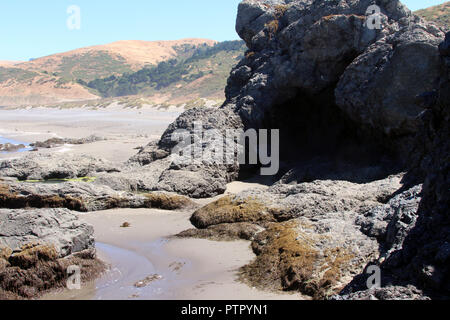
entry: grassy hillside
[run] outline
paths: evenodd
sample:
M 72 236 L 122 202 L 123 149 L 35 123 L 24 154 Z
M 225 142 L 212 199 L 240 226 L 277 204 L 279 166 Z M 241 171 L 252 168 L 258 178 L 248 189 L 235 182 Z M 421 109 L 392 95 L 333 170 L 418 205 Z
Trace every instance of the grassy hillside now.
M 141 94 L 150 96 L 157 93 L 169 95 L 173 98 L 181 96 L 192 95 L 194 90 L 197 94 L 196 98 L 212 97 L 222 95 L 231 68 L 242 58 L 246 48 L 242 41 L 227 41 L 215 45 L 211 47 L 200 47 L 188 56 L 159 63 L 157 66 L 147 67 L 132 73 L 126 73 L 120 77 L 114 76 L 94 80 L 86 83 L 81 80 L 78 82 L 96 91 L 103 97 L 114 97 Z
M 216 41 L 204 39 L 184 39 L 175 41 L 121 41 L 109 44 L 83 48 L 36 59 L 26 62 L 15 62 L 1 61 L 0 68 L 0 105 L 11 106 L 50 104 L 93 99 L 98 99 L 100 96 L 99 92 L 83 85 L 93 80 L 110 77 L 119 77 L 125 74 L 131 74 L 144 68 L 153 68 L 162 62 L 174 59 L 178 61 L 187 59 L 200 50 L 204 50 L 217 43 Z
M 0 82 L 5 82 L 9 80 L 14 79 L 18 81 L 25 81 L 30 80 L 38 76 L 39 76 L 39 74 L 35 72 L 24 70 L 18 68 L 10 67 L 0 67 Z
M 414 12 L 417 15 L 425 19 L 436 23 L 442 25 L 448 32 L 450 29 L 450 1 L 449 1 L 437 6 L 435 6 Z
M 66 81 L 81 79 L 85 81 L 89 81 L 103 77 L 107 77 L 113 75 L 122 75 L 123 73 L 136 71 L 146 66 L 156 65 L 161 62 L 178 57 L 181 53 L 180 48 L 183 48 L 183 55 L 188 55 L 193 53 L 199 47 L 214 45 L 215 41 L 203 39 L 186 39 L 177 41 L 159 41 L 155 42 L 139 41 L 120 41 L 109 44 L 83 48 L 36 59 L 15 65 L 15 67 L 31 71 L 47 73 L 61 78 Z

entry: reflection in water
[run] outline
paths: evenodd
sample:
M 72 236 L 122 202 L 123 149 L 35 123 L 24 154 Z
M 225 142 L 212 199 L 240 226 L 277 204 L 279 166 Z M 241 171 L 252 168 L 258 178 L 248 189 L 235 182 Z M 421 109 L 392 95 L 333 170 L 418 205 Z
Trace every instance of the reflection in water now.
M 135 299 L 156 300 L 161 299 L 176 298 L 177 287 L 186 282 L 180 279 L 176 268 L 168 268 L 165 270 L 157 270 L 152 262 L 148 258 L 133 251 L 102 243 L 97 242 L 96 245 L 98 256 L 107 263 L 111 267 L 97 280 L 84 285 L 81 290 L 65 290 L 49 294 L 43 297 L 44 300 L 120 300 Z M 148 248 L 152 247 L 156 256 L 162 255 L 162 247 L 167 241 L 159 238 L 156 242 L 150 243 Z M 159 275 L 141 287 L 135 285 L 147 279 L 152 276 Z
M 12 152 L 21 152 L 28 151 L 32 149 L 29 145 L 28 143 L 18 141 L 0 136 L 0 145 L 10 144 L 13 145 L 22 145 L 26 147 L 16 150 L 11 151 Z M 3 150 L 2 149 L 1 153 L 5 153 L 10 152 L 10 151 Z

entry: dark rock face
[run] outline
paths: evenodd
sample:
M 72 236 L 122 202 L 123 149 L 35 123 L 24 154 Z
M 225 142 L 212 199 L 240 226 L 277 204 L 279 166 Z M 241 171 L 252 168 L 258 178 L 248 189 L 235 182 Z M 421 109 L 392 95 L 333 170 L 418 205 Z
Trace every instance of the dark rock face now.
M 422 143 L 426 138 L 428 152 L 422 155 L 422 161 L 414 167 L 424 169 L 425 179 L 423 190 L 423 198 L 418 211 L 418 218 L 414 228 L 409 233 L 403 246 L 403 250 L 398 253 L 398 258 L 385 261 L 386 267 L 398 275 L 400 270 L 410 270 L 408 276 L 414 279 L 422 289 L 441 293 L 450 297 L 450 219 L 449 215 L 450 201 L 450 138 L 450 53 L 448 49 L 450 45 L 450 33 L 447 33 L 445 41 L 439 46 L 442 62 L 442 75 L 436 101 L 426 113 L 423 127 L 418 134 L 418 143 Z M 416 173 L 412 169 L 411 174 Z
M 195 130 L 214 130 L 225 139 L 227 130 L 243 129 L 241 118 L 228 108 L 221 109 L 213 108 L 195 108 L 185 112 L 172 124 L 167 129 L 158 143 L 151 143 L 145 147 L 135 156 L 131 158 L 129 162 L 147 167 L 158 161 L 165 159 L 171 159 L 171 153 L 180 141 L 173 139 L 176 132 L 185 131 L 193 145 L 185 146 L 184 155 L 190 155 L 195 148 L 205 152 L 213 150 L 216 145 L 212 142 L 202 140 L 202 132 L 199 133 Z M 183 163 L 172 162 L 161 171 L 157 183 L 153 183 L 151 189 L 174 192 L 196 198 L 205 198 L 215 196 L 224 193 L 227 183 L 237 179 L 239 171 L 237 160 L 230 164 L 210 163 L 201 158 Z M 144 180 L 141 184 L 148 185 Z M 226 144 L 228 140 L 223 142 Z
M 133 159 L 137 163 L 146 164 L 166 156 L 174 146 L 171 136 L 176 129 L 188 129 L 195 136 L 191 129 L 195 121 L 201 121 L 206 128 L 222 131 L 228 128 L 280 129 L 281 159 L 286 165 L 283 169 L 287 171 L 301 162 L 318 156 L 343 165 L 356 162 L 360 168 L 374 167 L 374 163 L 390 162 L 388 172 L 378 173 L 373 179 L 380 179 L 399 171 L 408 162 L 403 153 L 409 151 L 420 123 L 418 116 L 424 111 L 424 107 L 415 103 L 415 96 L 433 89 L 440 74 L 438 45 L 444 37 L 443 30 L 415 16 L 398 1 L 379 0 L 375 1 L 368 0 L 327 2 L 316 0 L 301 1 L 245 0 L 239 6 L 236 29 L 249 48 L 245 58 L 232 70 L 226 89 L 227 100 L 221 109 L 196 109 L 187 111 L 171 125 L 157 145 L 149 146 Z M 223 192 L 226 184 L 248 168 L 236 165 L 223 166 L 200 163 L 196 165 L 172 166 L 161 175 L 158 188 L 199 197 L 214 196 Z M 374 3 L 382 10 L 378 16 L 380 24 L 379 29 L 372 26 L 373 17 L 368 9 Z M 203 144 L 202 148 L 207 151 L 211 144 Z M 328 176 L 321 172 L 318 176 Z
M 366 10 L 374 1 L 337 1 L 333 3 L 318 1 L 257 1 L 247 0 L 240 3 L 237 21 L 237 31 L 246 42 L 252 52 L 231 73 L 227 89 L 228 104 L 236 104 L 235 109 L 248 127 L 260 127 L 266 125 L 269 113 L 279 113 L 290 104 L 295 104 L 295 109 L 306 109 L 315 106 L 304 114 L 296 113 L 313 122 L 311 128 L 319 124 L 312 115 L 323 110 L 327 113 L 338 108 L 343 111 L 343 115 L 336 117 L 334 111 L 333 116 L 341 126 L 337 125 L 327 130 L 327 126 L 320 127 L 322 135 L 331 132 L 330 136 L 341 133 L 350 127 L 348 119 L 352 121 L 356 130 L 364 132 L 366 136 L 383 140 L 383 145 L 395 151 L 407 147 L 418 128 L 417 116 L 424 110 L 413 103 L 414 97 L 425 90 L 431 90 L 439 75 L 439 55 L 437 46 L 444 36 L 442 31 L 412 15 L 399 1 L 375 1 L 380 8 L 381 30 L 367 28 Z M 299 130 L 305 125 L 297 118 L 291 124 L 290 131 Z M 272 24 L 278 25 L 275 31 L 270 28 Z M 322 122 L 328 117 L 319 116 Z M 307 145 L 297 143 L 296 147 Z M 289 110 L 288 115 L 292 115 L 293 110 Z
M 420 100 L 428 108 L 422 116 L 422 126 L 418 132 L 412 149 L 410 170 L 405 178 L 406 185 L 411 185 L 424 180 L 423 188 L 418 186 L 402 193 L 390 201 L 387 205 L 369 211 L 359 222 L 364 232 L 371 236 L 377 237 L 384 248 L 384 252 L 376 263 L 380 265 L 382 272 L 382 289 L 364 290 L 364 276 L 358 277 L 343 290 L 343 299 L 362 299 L 383 293 L 381 298 L 397 298 L 405 295 L 414 298 L 419 294 L 435 298 L 450 298 L 450 221 L 449 217 L 450 199 L 450 178 L 449 174 L 450 158 L 449 128 L 450 118 L 450 54 L 448 50 L 450 43 L 450 33 L 448 33 L 444 42 L 439 45 L 441 56 L 441 79 L 437 90 L 420 96 Z M 422 191 L 419 195 L 420 187 Z

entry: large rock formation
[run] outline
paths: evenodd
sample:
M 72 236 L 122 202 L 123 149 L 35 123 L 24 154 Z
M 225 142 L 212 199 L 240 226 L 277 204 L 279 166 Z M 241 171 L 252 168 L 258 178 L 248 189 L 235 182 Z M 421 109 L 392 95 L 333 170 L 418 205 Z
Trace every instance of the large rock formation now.
M 141 163 L 147 163 L 159 157 L 167 156 L 174 144 L 170 137 L 176 129 L 189 129 L 194 140 L 193 123 L 200 120 L 207 129 L 217 129 L 222 132 L 228 128 L 266 128 L 281 129 L 281 158 L 286 164 L 283 170 L 288 170 L 303 160 L 319 157 L 339 164 L 355 162 L 363 169 L 384 161 L 390 164 L 383 166 L 387 172 L 375 177 L 381 179 L 408 163 L 404 155 L 411 147 L 413 138 L 419 127 L 418 117 L 425 108 L 415 103 L 415 96 L 425 91 L 431 91 L 440 74 L 438 45 L 444 37 L 443 30 L 415 16 L 398 1 L 378 0 L 340 1 L 330 2 L 318 1 L 244 0 L 239 6 L 236 29 L 249 48 L 245 58 L 232 70 L 226 90 L 227 100 L 221 109 L 188 110 L 165 133 L 159 144 L 136 158 Z M 248 167 L 233 165 L 211 165 L 199 162 L 195 165 L 173 166 L 164 171 L 160 178 L 159 188 L 199 197 L 213 196 L 224 192 L 224 184 L 237 177 L 239 172 Z M 211 143 L 203 143 L 203 150 L 211 149 Z M 375 3 L 381 11 L 373 16 Z
M 401 176 L 393 176 L 382 180 L 364 184 L 327 180 L 289 185 L 280 182 L 266 190 L 260 188 L 243 191 L 234 197 L 226 196 L 196 211 L 191 218 L 193 225 L 201 229 L 185 231 L 178 236 L 190 236 L 203 238 L 222 239 L 236 238 L 251 239 L 254 252 L 257 256 L 256 260 L 242 269 L 243 279 L 250 281 L 252 286 L 268 287 L 287 290 L 297 290 L 317 298 L 323 298 L 349 282 L 355 274 L 362 272 L 366 264 L 377 257 L 380 249 L 376 240 L 364 235 L 355 221 L 358 217 L 371 208 L 379 206 L 393 193 L 401 187 Z
M 450 298 L 450 221 L 449 217 L 450 199 L 450 178 L 449 174 L 450 158 L 449 128 L 450 114 L 450 33 L 447 33 L 445 40 L 439 47 L 441 58 L 441 77 L 437 90 L 423 94 L 419 99 L 427 109 L 422 116 L 423 124 L 416 137 L 410 169 L 405 179 L 410 185 L 424 180 L 422 192 L 419 196 L 417 187 L 403 193 L 393 199 L 385 206 L 372 211 L 370 220 L 362 219 L 363 230 L 372 236 L 376 236 L 384 247 L 385 252 L 377 261 L 381 268 L 383 277 L 381 289 L 364 290 L 364 276 L 358 277 L 343 291 L 345 299 L 366 298 L 373 296 L 384 297 L 393 297 L 398 290 L 398 286 L 415 285 L 413 289 L 409 286 L 403 289 L 409 292 L 419 289 L 428 296 L 438 298 Z
M 239 115 L 240 121 L 216 120 L 210 123 L 216 129 L 235 127 L 281 129 L 282 180 L 268 190 L 247 192 L 234 199 L 226 197 L 196 212 L 191 219 L 195 226 L 203 229 L 196 236 L 244 237 L 253 239 L 253 249 L 259 258 L 242 271 L 252 283 L 267 280 L 266 284 L 279 279 L 283 289 L 297 289 L 316 297 L 325 297 L 361 271 L 342 293 L 344 298 L 390 298 L 436 296 L 448 296 L 449 190 L 448 164 L 449 48 L 448 40 L 439 46 L 445 35 L 442 29 L 415 16 L 397 0 L 347 0 L 335 1 L 305 0 L 244 0 L 239 6 L 236 29 L 249 48 L 244 59 L 232 70 L 226 90 L 227 101 L 215 115 Z M 189 171 L 194 182 L 196 196 L 216 195 L 221 189 L 214 187 L 214 193 L 197 180 L 222 185 L 225 177 L 234 178 L 247 167 L 211 167 L 201 164 Z M 370 187 L 372 182 L 409 169 L 402 183 L 377 195 Z M 380 265 L 383 275 L 382 288 L 366 290 L 365 263 Z M 187 120 L 195 113 L 199 119 L 204 119 L 210 111 L 195 110 L 187 113 L 172 125 L 171 131 L 192 126 Z M 170 188 L 184 193 L 194 191 L 183 187 L 185 180 L 172 179 Z M 364 252 L 357 253 L 349 243 L 358 243 Z M 229 233 L 225 232 L 230 223 L 239 223 Z M 248 227 L 248 223 L 257 224 L 266 230 Z M 167 145 L 167 134 L 157 149 Z M 171 176 L 175 168 L 169 168 L 163 175 Z M 191 229 L 187 234 L 196 235 Z M 316 181 L 333 179 L 338 181 Z
M 414 16 L 398 1 L 337 1 L 332 3 L 321 1 L 248 1 L 240 3 L 237 21 L 237 31 L 251 49 L 246 58 L 232 71 L 227 90 L 228 103 L 236 103 L 235 109 L 241 116 L 248 127 L 268 126 L 274 128 L 282 128 L 287 132 L 282 140 L 294 147 L 305 149 L 316 142 L 327 154 L 355 142 L 355 132 L 360 132 L 359 136 L 381 141 L 384 148 L 389 147 L 398 154 L 408 147 L 418 127 L 417 116 L 424 110 L 413 103 L 416 95 L 432 88 L 439 75 L 439 57 L 437 46 L 442 39 L 444 33 L 436 27 Z M 366 15 L 368 8 L 375 3 L 380 7 L 380 30 L 368 28 L 372 18 Z M 322 138 L 317 138 L 318 132 Z
M 153 189 L 175 192 L 195 198 L 204 198 L 222 194 L 226 188 L 226 184 L 238 178 L 239 166 L 237 159 L 228 164 L 215 163 L 203 158 L 201 153 L 212 152 L 219 142 L 211 136 L 211 141 L 206 141 L 198 129 L 207 130 L 217 130 L 217 135 L 226 138 L 226 130 L 239 129 L 243 127 L 241 119 L 232 111 L 228 109 L 200 108 L 186 111 L 166 130 L 158 144 L 151 143 L 138 154 L 129 160 L 130 162 L 144 165 L 144 169 L 156 161 L 160 161 L 165 158 L 169 158 L 173 149 L 179 142 L 174 133 L 184 129 L 192 143 L 184 146 L 184 155 L 187 161 L 179 163 L 172 162 L 168 167 L 164 169 Z M 189 158 L 195 149 L 200 150 L 200 157 Z M 219 143 L 227 144 L 227 139 Z

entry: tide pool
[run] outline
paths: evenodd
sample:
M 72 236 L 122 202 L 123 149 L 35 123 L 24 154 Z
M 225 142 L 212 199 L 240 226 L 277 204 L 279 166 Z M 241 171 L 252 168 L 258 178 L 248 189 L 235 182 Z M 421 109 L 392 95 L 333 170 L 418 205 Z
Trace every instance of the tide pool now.
M 25 146 L 26 147 L 13 152 L 22 152 L 29 151 L 31 148 L 28 143 L 18 141 L 0 136 L 0 144 L 5 144 L 9 143 L 15 145 L 21 145 L 21 144 Z M 8 151 L 1 151 L 1 153 L 8 153 Z

